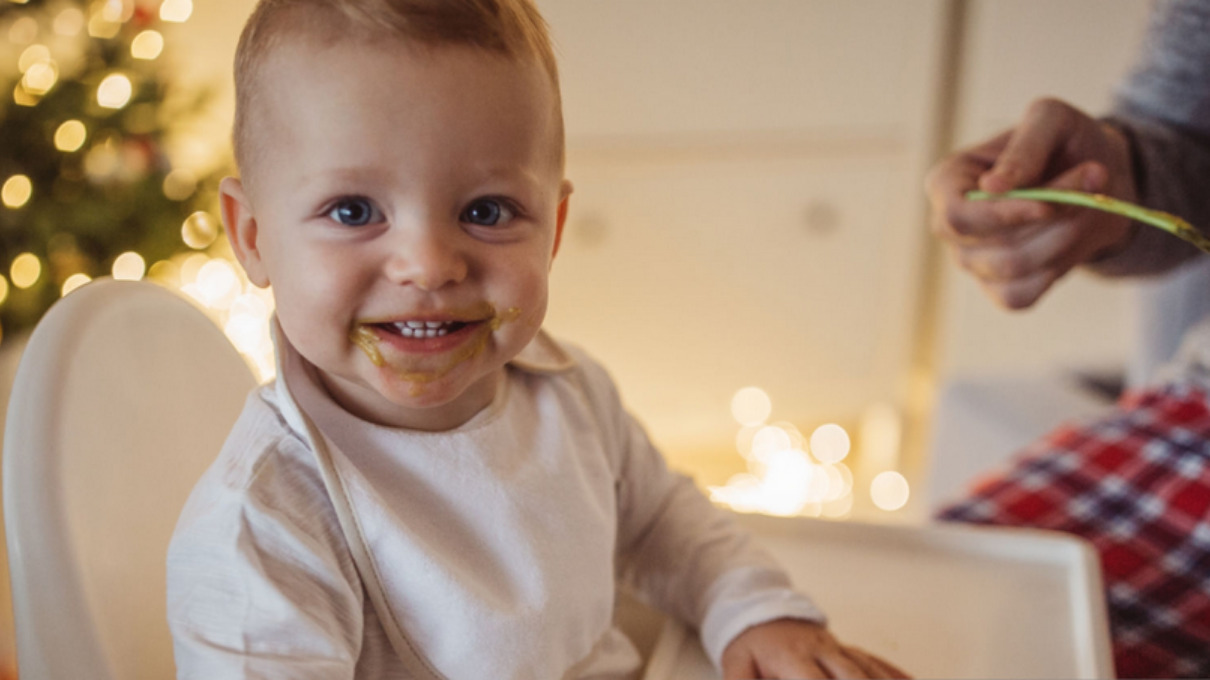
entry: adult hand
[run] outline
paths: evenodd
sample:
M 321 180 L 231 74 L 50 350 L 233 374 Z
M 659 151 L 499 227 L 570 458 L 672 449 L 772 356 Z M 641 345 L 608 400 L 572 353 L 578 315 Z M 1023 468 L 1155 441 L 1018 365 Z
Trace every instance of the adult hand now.
M 821 625 L 811 622 L 793 619 L 778 619 L 746 629 L 728 645 L 722 656 L 724 680 L 774 679 L 859 678 L 908 678 L 904 672 L 890 664 L 857 648 L 842 645 Z
M 1040 99 L 1031 104 L 1018 126 L 940 161 L 929 173 L 925 185 L 933 210 L 933 232 L 947 243 L 957 263 L 974 275 L 992 298 L 1010 310 L 1031 306 L 1058 279 L 1073 268 L 1124 248 L 1133 232 L 1128 218 L 1084 208 L 1021 200 L 966 201 L 965 192 L 976 189 L 1000 193 L 1014 188 L 1042 186 L 1102 193 L 1128 201 L 1137 200 L 1131 168 L 1129 142 L 1120 131 L 1057 99 Z

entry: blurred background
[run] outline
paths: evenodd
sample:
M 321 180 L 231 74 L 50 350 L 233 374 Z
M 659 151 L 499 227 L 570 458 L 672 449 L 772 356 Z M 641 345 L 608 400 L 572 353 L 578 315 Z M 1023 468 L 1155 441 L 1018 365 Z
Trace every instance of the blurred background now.
M 942 491 L 952 492 L 962 475 L 938 476 L 939 446 L 957 423 L 977 435 L 1005 432 L 993 445 L 967 440 L 948 448 L 1010 449 L 1071 415 L 1109 403 L 1139 355 L 1138 286 L 1073 275 L 1028 313 L 1001 312 L 951 263 L 929 236 L 922 177 L 941 154 L 1009 126 L 1038 95 L 1060 96 L 1092 112 L 1104 111 L 1137 50 L 1149 6 L 1144 0 L 537 0 L 551 26 L 560 62 L 568 143 L 568 174 L 576 185 L 564 244 L 554 269 L 548 329 L 587 348 L 610 368 L 626 400 L 676 467 L 693 476 L 721 503 L 740 510 L 889 522 L 920 520 Z M 225 331 L 262 379 L 273 377 L 267 325 L 272 298 L 246 283 L 225 246 L 214 198 L 217 179 L 232 172 L 228 136 L 233 105 L 229 71 L 238 33 L 253 0 L 0 0 L 0 398 L 5 399 L 26 336 L 47 305 L 93 277 L 150 278 L 195 299 Z M 0 666 L 12 672 L 11 616 L 0 596 Z

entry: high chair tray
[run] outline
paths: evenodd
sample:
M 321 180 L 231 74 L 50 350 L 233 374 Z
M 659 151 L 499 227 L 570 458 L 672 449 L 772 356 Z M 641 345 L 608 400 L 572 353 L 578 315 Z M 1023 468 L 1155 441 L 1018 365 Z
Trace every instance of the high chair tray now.
M 790 573 L 797 588 L 809 594 L 829 617 L 829 627 L 842 641 L 878 655 L 918 678 L 1112 678 L 1113 669 L 1099 565 L 1091 546 L 1077 537 L 1046 531 L 957 525 L 895 526 L 739 514 L 739 521 L 756 535 Z M 651 655 L 643 680 L 714 680 L 719 677 L 703 652 L 695 633 L 668 619 Z

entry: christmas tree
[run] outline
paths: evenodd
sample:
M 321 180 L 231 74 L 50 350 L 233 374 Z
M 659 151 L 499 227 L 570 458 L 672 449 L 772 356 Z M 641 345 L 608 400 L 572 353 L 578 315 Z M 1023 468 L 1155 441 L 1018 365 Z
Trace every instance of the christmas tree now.
M 164 36 L 161 23 L 185 21 L 192 10 L 191 0 L 97 0 L 87 3 L 70 0 L 0 0 L 0 324 L 7 335 L 31 327 L 57 298 L 89 278 L 112 273 L 117 278 L 140 278 L 146 269 L 188 248 L 205 249 L 218 237 L 218 222 L 205 209 L 212 209 L 219 168 L 208 172 L 172 167 L 164 146 L 173 124 L 201 105 L 205 94 L 169 105 L 170 76 L 163 64 Z

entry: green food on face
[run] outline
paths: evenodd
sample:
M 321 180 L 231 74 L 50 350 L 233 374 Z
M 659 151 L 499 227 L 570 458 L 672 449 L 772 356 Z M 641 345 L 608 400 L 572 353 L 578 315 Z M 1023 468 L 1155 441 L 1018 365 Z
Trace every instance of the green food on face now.
M 1012 190 L 1001 193 L 991 193 L 983 191 L 970 191 L 966 195 L 967 200 L 1023 199 L 1066 204 L 1092 208 L 1119 215 L 1160 228 L 1196 246 L 1204 252 L 1210 253 L 1210 239 L 1184 220 L 1172 214 L 1142 207 L 1128 202 L 1102 195 L 1071 190 L 1038 188 Z

